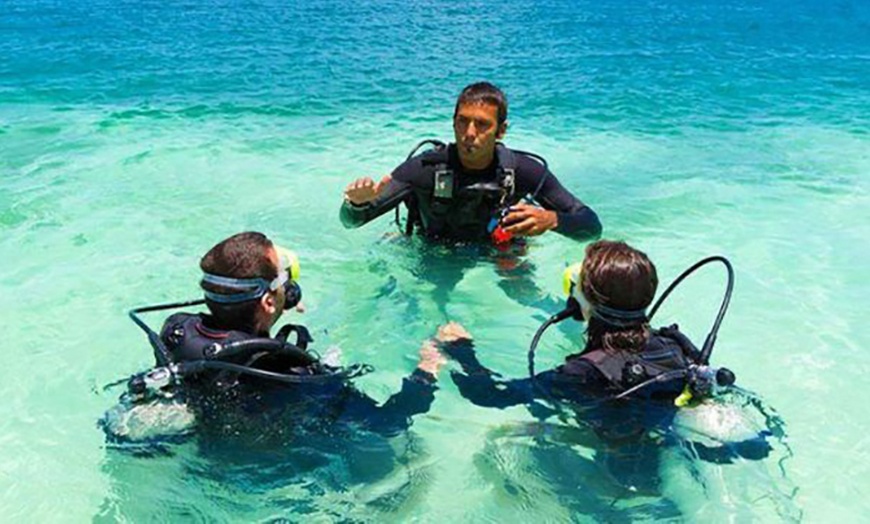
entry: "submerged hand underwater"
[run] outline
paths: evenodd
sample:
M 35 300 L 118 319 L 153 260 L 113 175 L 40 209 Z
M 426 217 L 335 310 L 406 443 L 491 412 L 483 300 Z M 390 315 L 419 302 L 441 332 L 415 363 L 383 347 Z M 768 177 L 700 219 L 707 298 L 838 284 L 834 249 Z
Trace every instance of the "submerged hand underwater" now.
M 155 356 L 155 367 L 130 378 L 119 403 L 99 421 L 113 447 L 139 451 L 160 448 L 188 438 L 217 439 L 249 435 L 252 441 L 284 445 L 293 435 L 350 434 L 359 430 L 390 439 L 408 430 L 414 418 L 432 410 L 440 368 L 451 359 L 462 369 L 450 375 L 463 398 L 478 406 L 501 409 L 524 404 L 541 423 L 553 417 L 588 432 L 574 432 L 604 460 L 610 450 L 639 445 L 647 459 L 670 447 L 692 450 L 694 458 L 718 464 L 766 458 L 771 450 L 770 438 L 783 439 L 781 420 L 751 394 L 735 386 L 735 375 L 724 367 L 712 368 L 709 360 L 733 290 L 733 269 L 726 257 L 709 257 L 688 268 L 653 302 L 658 286 L 656 267 L 646 254 L 622 242 L 599 240 L 587 245 L 584 261 L 569 267 L 563 278 L 567 307 L 549 318 L 530 341 L 528 378 L 508 379 L 480 363 L 469 333 L 456 322 L 441 326 L 431 340 L 423 342 L 419 362 L 389 399 L 381 404 L 354 386 L 354 379 L 373 370 L 365 364 L 341 365 L 334 352 L 323 359 L 310 347 L 314 340 L 304 325 L 288 324 L 269 334 L 285 311 L 301 308 L 300 263 L 297 255 L 258 232 L 244 232 L 220 241 L 200 259 L 202 299 L 133 309 L 129 316 L 146 334 Z M 505 97 L 493 85 L 482 83 L 467 87 L 459 97 L 454 117 L 455 144 L 432 143 L 435 149 L 410 157 L 377 185 L 367 178 L 352 182 L 346 190 L 340 218 L 347 227 L 358 227 L 395 208 L 396 222 L 409 235 L 417 233 L 430 242 L 478 244 L 500 251 L 523 245 L 525 238 L 553 230 L 573 240 L 598 239 L 602 230 L 597 214 L 562 187 L 540 156 L 508 149 L 499 142 L 507 130 Z M 654 330 L 650 320 L 675 287 L 698 268 L 720 262 L 727 270 L 727 289 L 710 333 L 699 350 L 675 325 Z M 554 369 L 535 372 L 535 351 L 547 327 L 570 318 L 585 323 L 586 343 Z M 171 313 L 158 333 L 139 317 L 144 313 L 204 306 L 208 311 Z M 403 226 L 399 218 L 399 204 L 409 209 Z M 608 471 L 619 480 L 621 467 L 610 465 Z M 637 478 L 619 484 L 636 489 Z

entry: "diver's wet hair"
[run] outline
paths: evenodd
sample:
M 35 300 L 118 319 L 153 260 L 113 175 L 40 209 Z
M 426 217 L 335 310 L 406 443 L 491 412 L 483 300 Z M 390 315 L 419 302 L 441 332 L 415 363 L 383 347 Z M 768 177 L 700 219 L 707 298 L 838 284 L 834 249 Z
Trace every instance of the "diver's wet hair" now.
M 586 298 L 594 305 L 600 305 L 619 310 L 643 310 L 650 305 L 655 295 L 658 283 L 656 268 L 647 255 L 623 242 L 600 240 L 587 246 L 582 269 L 581 289 Z M 628 325 L 614 325 L 594 316 L 587 323 L 587 350 L 601 349 L 613 351 L 622 350 L 637 352 L 641 351 L 649 336 L 649 325 L 646 321 Z
M 201 259 L 200 267 L 204 273 L 237 279 L 260 278 L 271 280 L 277 277 L 278 269 L 268 255 L 268 250 L 274 245 L 264 234 L 257 232 L 244 232 L 232 236 L 222 241 L 210 249 Z M 206 299 L 206 304 L 220 328 L 250 331 L 253 327 L 258 304 L 257 299 L 234 304 L 223 304 Z M 229 288 L 204 282 L 200 284 L 205 290 L 221 294 L 237 294 L 239 289 Z
M 482 103 L 494 105 L 498 108 L 497 117 L 499 126 L 507 120 L 508 106 L 507 99 L 503 92 L 496 86 L 488 82 L 477 82 L 465 87 L 459 96 L 457 100 L 454 112 L 454 118 L 455 118 L 461 105 L 470 104 L 482 104 Z

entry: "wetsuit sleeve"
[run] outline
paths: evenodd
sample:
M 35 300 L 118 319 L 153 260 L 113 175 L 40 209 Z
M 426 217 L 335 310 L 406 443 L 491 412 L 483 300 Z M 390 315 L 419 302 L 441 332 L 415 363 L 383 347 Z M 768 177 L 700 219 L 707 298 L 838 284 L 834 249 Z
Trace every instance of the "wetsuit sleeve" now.
M 444 345 L 443 351 L 461 365 L 462 373 L 452 372 L 451 376 L 463 397 L 476 405 L 501 409 L 519 404 L 529 404 L 537 398 L 551 398 L 567 400 L 581 400 L 590 393 L 606 391 L 609 384 L 605 376 L 590 363 L 583 359 L 570 359 L 557 368 L 536 374 L 534 382 L 530 378 L 507 380 L 501 380 L 499 374 L 483 366 L 477 358 L 472 342 L 467 339 Z
M 474 350 L 473 343 L 469 340 L 460 340 L 442 346 L 443 351 L 461 365 L 462 372 L 451 371 L 451 377 L 459 390 L 461 395 L 475 405 L 501 409 L 521 404 L 528 404 L 534 400 L 534 391 L 530 379 L 500 380 L 500 375 L 483 366 L 478 360 Z
M 554 395 L 566 398 L 576 394 L 580 391 L 601 393 L 609 389 L 610 383 L 606 377 L 588 360 L 574 356 L 569 356 L 565 363 L 556 368 L 550 387 Z
M 355 205 L 345 199 L 340 210 L 340 219 L 345 228 L 354 228 L 359 227 L 395 208 L 413 194 L 414 183 L 422 174 L 422 163 L 419 156 L 408 160 L 396 168 L 391 174 L 392 181 L 388 182 L 376 199 L 363 205 Z
M 370 429 L 386 436 L 395 435 L 406 429 L 411 425 L 413 416 L 428 412 L 434 400 L 434 394 L 437 389 L 435 377 L 427 372 L 417 369 L 409 376 L 404 379 L 401 390 L 393 395 L 381 406 L 374 406 L 368 417 L 368 425 Z
M 558 218 L 558 226 L 554 229 L 559 233 L 577 240 L 591 240 L 600 237 L 602 232 L 602 225 L 596 213 L 562 186 L 556 177 L 546 168 L 536 161 L 523 155 L 517 154 L 517 188 L 521 193 L 533 195 L 536 202 L 546 209 L 556 211 Z M 540 191 L 536 190 L 540 184 Z

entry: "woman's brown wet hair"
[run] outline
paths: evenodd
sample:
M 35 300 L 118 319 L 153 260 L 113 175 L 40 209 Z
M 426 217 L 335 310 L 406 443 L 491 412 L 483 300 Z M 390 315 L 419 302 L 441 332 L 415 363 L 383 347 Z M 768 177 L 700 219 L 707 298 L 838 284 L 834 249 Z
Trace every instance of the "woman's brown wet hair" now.
M 582 268 L 581 285 L 582 292 L 592 305 L 601 305 L 616 309 L 629 311 L 645 309 L 650 305 L 655 295 L 658 283 L 656 268 L 646 254 L 620 241 L 599 240 L 587 246 Z M 640 352 L 648 339 L 650 329 L 647 321 L 627 326 L 614 326 L 594 316 L 588 320 L 586 351 L 601 349 L 609 351 L 623 350 L 633 352 Z

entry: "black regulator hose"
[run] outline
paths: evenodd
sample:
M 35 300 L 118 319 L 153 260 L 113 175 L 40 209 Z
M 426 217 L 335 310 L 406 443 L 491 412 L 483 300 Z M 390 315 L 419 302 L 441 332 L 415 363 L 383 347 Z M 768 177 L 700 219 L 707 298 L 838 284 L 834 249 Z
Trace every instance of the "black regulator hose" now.
M 659 383 L 668 381 L 674 379 L 687 377 L 688 373 L 687 369 L 677 369 L 656 376 L 632 387 L 614 396 L 613 399 L 617 400 L 625 397 L 654 383 Z
M 217 344 L 213 346 L 213 354 L 209 355 L 209 359 L 228 359 L 242 355 L 246 355 L 255 351 L 266 351 L 273 355 L 290 357 L 297 361 L 299 366 L 307 366 L 316 363 L 317 359 L 312 355 L 298 347 L 288 342 L 275 339 L 257 338 L 253 339 L 241 340 L 224 345 Z
M 142 313 L 195 306 L 205 304 L 204 298 L 195 300 L 148 306 L 136 308 L 128 312 L 129 318 L 146 333 L 149 343 L 155 351 L 160 361 L 158 365 L 166 365 L 172 361 L 171 355 L 163 343 L 158 334 L 151 329 L 145 322 L 138 317 L 138 314 Z
M 206 370 L 213 370 L 228 371 L 289 384 L 302 384 L 321 383 L 333 381 L 340 379 L 344 380 L 356 377 L 371 371 L 371 367 L 366 365 L 356 366 L 351 366 L 340 371 L 333 373 L 318 375 L 292 375 L 264 370 L 227 362 L 198 360 L 178 364 L 179 371 L 183 374 L 196 374 Z
M 406 161 L 411 159 L 417 152 L 421 148 L 425 145 L 432 145 L 434 149 L 438 150 L 446 146 L 445 142 L 435 139 L 425 139 L 417 144 L 411 151 L 406 158 Z
M 574 318 L 577 320 L 582 320 L 582 312 L 579 304 L 573 297 L 569 297 L 565 309 L 553 315 L 539 327 L 532 340 L 528 354 L 528 367 L 530 379 L 534 382 L 535 378 L 535 372 L 534 361 L 536 348 L 541 337 L 548 327 L 556 323 L 558 323 L 568 318 Z
M 734 286 L 734 273 L 733 268 L 729 260 L 725 257 L 716 255 L 702 259 L 687 269 L 672 282 L 652 307 L 647 319 L 651 320 L 661 305 L 675 288 L 688 276 L 701 267 L 714 262 L 720 262 L 725 266 L 727 273 L 727 284 L 725 293 L 717 315 L 712 328 L 705 340 L 701 350 L 701 354 L 697 363 L 701 365 L 707 365 L 709 361 L 720 327 L 729 306 Z
M 532 199 L 535 200 L 541 190 L 547 179 L 550 174 L 547 161 L 541 156 L 534 153 L 529 152 L 520 150 L 511 150 L 516 154 L 520 154 L 534 159 L 541 163 L 544 169 L 544 173 L 531 196 Z

